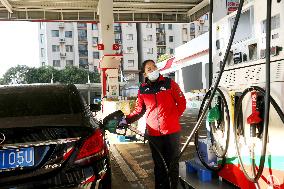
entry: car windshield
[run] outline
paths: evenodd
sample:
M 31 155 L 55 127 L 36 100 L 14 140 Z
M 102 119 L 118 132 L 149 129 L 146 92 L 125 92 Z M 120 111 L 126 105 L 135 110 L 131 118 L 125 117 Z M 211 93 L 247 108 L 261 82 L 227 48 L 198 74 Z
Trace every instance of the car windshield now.
M 67 87 L 31 87 L 25 88 L 25 87 L 1 89 L 0 96 L 0 117 L 11 117 L 32 116 L 47 115 L 70 114 L 76 114 L 82 111 L 81 110 L 80 99 L 77 94 L 73 92 L 69 92 Z

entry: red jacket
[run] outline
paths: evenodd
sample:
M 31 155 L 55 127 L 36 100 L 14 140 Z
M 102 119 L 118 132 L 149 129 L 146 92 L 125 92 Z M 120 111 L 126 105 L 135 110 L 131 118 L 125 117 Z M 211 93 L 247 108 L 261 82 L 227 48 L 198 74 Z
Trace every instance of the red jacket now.
M 132 123 L 136 121 L 143 116 L 144 113 L 146 113 L 146 125 L 149 136 L 157 136 L 175 133 L 180 131 L 181 127 L 179 121 L 180 116 L 182 115 L 186 107 L 186 101 L 184 95 L 180 89 L 177 83 L 169 78 L 164 77 L 160 75 L 158 81 L 154 83 L 149 82 L 149 80 L 142 84 L 139 89 L 138 94 L 135 110 L 130 114 L 126 118 L 127 123 Z

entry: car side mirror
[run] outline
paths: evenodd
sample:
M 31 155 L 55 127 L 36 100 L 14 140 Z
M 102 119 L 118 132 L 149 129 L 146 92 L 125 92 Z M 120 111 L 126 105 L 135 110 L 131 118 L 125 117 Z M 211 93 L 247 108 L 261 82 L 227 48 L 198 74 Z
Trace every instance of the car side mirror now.
M 101 110 L 101 105 L 99 104 L 90 104 L 89 107 L 90 105 L 90 110 L 93 112 L 97 112 Z

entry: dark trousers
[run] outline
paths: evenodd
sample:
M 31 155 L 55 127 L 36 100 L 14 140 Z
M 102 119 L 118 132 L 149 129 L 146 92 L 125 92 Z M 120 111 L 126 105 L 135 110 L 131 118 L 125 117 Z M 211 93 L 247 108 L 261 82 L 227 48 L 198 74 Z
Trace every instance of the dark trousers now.
M 180 133 L 175 133 L 173 134 L 166 135 L 160 136 L 149 136 L 149 143 L 152 154 L 152 156 L 154 163 L 155 185 L 155 189 L 172 189 L 177 189 L 179 173 L 179 164 L 177 160 L 180 150 Z M 171 188 L 170 187 L 170 185 L 167 173 L 162 159 L 161 158 L 157 149 L 159 150 L 163 157 L 165 161 L 169 171 L 170 180 L 171 184 Z

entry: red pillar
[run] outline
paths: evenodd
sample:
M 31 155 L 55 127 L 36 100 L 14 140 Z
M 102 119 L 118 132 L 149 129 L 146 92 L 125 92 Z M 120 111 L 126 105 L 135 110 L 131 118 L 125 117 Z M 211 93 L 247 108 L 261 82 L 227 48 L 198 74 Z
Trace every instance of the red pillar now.
M 106 72 L 107 68 L 103 68 L 101 69 L 102 71 L 102 96 L 103 94 L 102 98 L 106 96 L 106 92 L 107 82 L 106 84 L 107 79 Z

